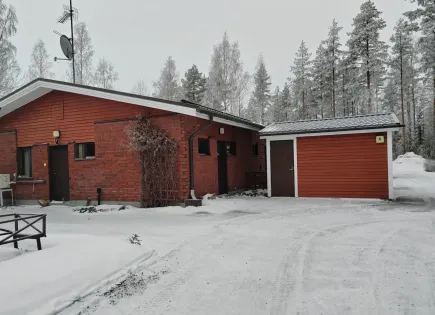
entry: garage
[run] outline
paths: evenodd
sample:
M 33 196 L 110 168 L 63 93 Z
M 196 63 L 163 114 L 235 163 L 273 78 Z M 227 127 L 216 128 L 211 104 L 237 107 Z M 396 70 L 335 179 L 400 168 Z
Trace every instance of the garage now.
M 312 197 L 335 198 L 361 198 L 394 199 L 393 192 L 393 179 L 392 170 L 393 154 L 392 149 L 393 133 L 403 127 L 395 114 L 379 114 L 372 115 L 316 120 L 274 123 L 260 131 L 261 138 L 266 140 L 268 193 L 269 197 Z

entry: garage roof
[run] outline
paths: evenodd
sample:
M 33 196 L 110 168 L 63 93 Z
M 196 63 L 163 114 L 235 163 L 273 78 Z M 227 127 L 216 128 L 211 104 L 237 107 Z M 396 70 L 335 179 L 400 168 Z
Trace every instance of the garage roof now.
M 260 131 L 260 135 L 266 136 L 269 135 L 291 135 L 312 133 L 331 132 L 353 131 L 358 130 L 382 129 L 403 127 L 397 117 L 394 113 L 390 113 L 386 114 L 380 114 L 360 116 L 346 117 L 332 119 L 312 120 L 273 123 Z

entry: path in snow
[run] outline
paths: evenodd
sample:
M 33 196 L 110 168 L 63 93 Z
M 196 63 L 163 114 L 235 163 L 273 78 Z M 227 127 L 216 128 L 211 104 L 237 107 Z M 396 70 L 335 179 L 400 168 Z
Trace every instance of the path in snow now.
M 435 213 L 425 208 L 399 206 L 381 202 L 344 201 L 273 199 L 257 199 L 248 201 L 236 200 L 242 208 L 258 214 L 247 214 L 228 220 L 218 221 L 195 237 L 185 241 L 163 256 L 147 263 L 129 277 L 134 286 L 119 285 L 107 293 L 99 292 L 61 314 L 200 314 L 435 314 L 435 253 L 432 248 L 435 243 Z M 230 201 L 222 200 L 214 203 L 225 207 Z M 267 212 L 261 209 L 274 209 Z

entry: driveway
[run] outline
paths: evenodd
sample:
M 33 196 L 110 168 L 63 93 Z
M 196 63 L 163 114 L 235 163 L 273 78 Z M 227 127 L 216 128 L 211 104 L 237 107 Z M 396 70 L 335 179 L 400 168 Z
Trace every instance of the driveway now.
M 183 223 L 190 222 L 191 233 L 189 238 L 180 236 L 178 244 L 166 251 L 157 251 L 157 255 L 116 285 L 83 298 L 60 314 L 298 314 L 435 314 L 435 211 L 427 206 L 408 206 L 377 201 L 305 199 L 236 198 L 212 201 L 199 212 L 189 209 L 179 213 Z M 172 230 L 164 230 L 164 234 L 170 234 Z

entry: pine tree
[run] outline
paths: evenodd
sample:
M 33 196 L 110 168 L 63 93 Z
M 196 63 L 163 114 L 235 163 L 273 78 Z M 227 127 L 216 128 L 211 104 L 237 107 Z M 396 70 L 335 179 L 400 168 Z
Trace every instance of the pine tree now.
M 386 23 L 381 17 L 381 12 L 379 12 L 372 1 L 367 1 L 361 5 L 360 12 L 354 19 L 353 24 L 354 29 L 349 34 L 350 37 L 348 41 L 349 52 L 355 62 L 361 65 L 358 77 L 353 79 L 360 84 L 365 81 L 365 86 L 366 92 L 363 101 L 366 101 L 366 112 L 370 114 L 374 112 L 373 104 L 373 100 L 378 100 L 385 75 L 385 69 L 384 65 L 387 54 L 387 48 L 384 42 L 380 41 L 380 31 L 386 27 Z
M 180 100 L 182 97 L 181 89 L 179 83 L 179 74 L 176 68 L 175 62 L 170 55 L 165 62 L 165 65 L 161 72 L 159 79 L 154 83 L 154 91 L 153 95 L 156 97 L 168 100 Z
M 270 77 L 267 72 L 264 60 L 261 55 L 258 60 L 256 72 L 254 76 L 254 90 L 252 93 L 251 99 L 248 105 L 249 109 L 250 119 L 256 122 L 260 123 L 264 125 L 266 122 L 265 115 L 267 110 L 269 109 L 271 96 L 270 93 Z
M 222 41 L 218 45 L 214 46 L 207 83 L 206 104 L 216 109 L 217 109 L 235 114 L 240 111 L 238 105 L 240 94 L 241 96 L 240 89 L 243 88 L 242 80 L 246 80 L 246 75 L 243 69 L 243 64 L 241 60 L 238 42 L 231 43 L 226 32 L 225 31 Z
M 312 76 L 313 82 L 312 88 L 313 98 L 313 102 L 311 105 L 311 112 L 314 117 L 319 118 L 331 117 L 331 111 L 332 107 L 330 106 L 332 98 L 331 88 L 332 86 L 332 77 L 331 75 L 327 49 L 321 44 L 316 51 L 316 56 L 313 62 Z
M 93 62 L 94 50 L 89 32 L 88 31 L 86 23 L 82 22 L 78 22 L 74 27 L 74 38 L 75 76 L 75 80 L 76 84 L 88 85 L 92 85 L 93 81 Z M 68 82 L 73 82 L 73 74 L 72 63 L 66 74 Z
M 29 74 L 28 72 L 29 80 L 31 81 L 38 78 L 53 78 L 54 74 L 51 70 L 52 66 L 52 62 L 50 60 L 45 44 L 42 40 L 38 40 L 34 46 L 33 51 L 31 57 L 31 63 L 29 67 Z
M 391 54 L 389 63 L 393 70 L 393 74 L 398 77 L 397 81 L 399 85 L 400 95 L 400 109 L 403 124 L 410 126 L 411 122 L 411 117 L 410 108 L 405 108 L 405 94 L 407 91 L 409 73 L 411 70 L 411 64 L 410 59 L 413 47 L 413 45 L 410 26 L 406 23 L 404 19 L 400 19 L 394 28 L 395 32 L 390 40 L 392 44 Z M 407 128 L 402 128 L 402 140 L 403 152 L 407 152 L 406 132 Z M 405 119 L 405 114 L 408 113 L 407 121 Z
M 203 100 L 205 91 L 206 83 L 207 81 L 205 77 L 198 69 L 196 65 L 193 65 L 189 70 L 185 72 L 185 78 L 181 80 L 184 92 L 184 96 L 187 100 L 192 102 L 201 104 Z
M 421 51 L 422 57 L 421 61 L 426 74 L 430 78 L 432 89 L 432 132 L 435 139 L 435 47 L 435 2 L 426 0 L 409 0 L 412 2 L 418 4 L 418 8 L 413 11 L 407 12 L 405 14 L 410 20 L 419 22 L 418 29 L 420 32 L 421 36 L 419 40 L 419 46 Z M 433 150 L 435 153 L 435 143 L 433 146 Z
M 2 0 L 0 0 L 0 96 L 4 95 L 12 91 L 17 85 L 18 78 L 20 71 L 16 58 L 16 48 L 9 40 L 9 38 L 16 34 L 17 29 L 18 19 L 14 7 L 5 5 Z
M 309 117 L 309 113 L 308 104 L 310 104 L 311 99 L 310 91 L 311 87 L 312 67 L 311 55 L 309 52 L 305 42 L 303 40 L 297 52 L 295 57 L 294 64 L 291 68 L 294 77 L 292 81 L 293 83 L 294 93 L 296 98 L 295 100 L 299 106 L 299 119 L 305 119 Z
M 94 77 L 94 82 L 96 86 L 106 89 L 112 89 L 114 88 L 114 84 L 118 79 L 118 74 L 115 70 L 113 64 L 107 60 L 103 58 L 101 60 L 100 58 Z
M 325 42 L 325 46 L 327 63 L 330 75 L 330 83 L 331 105 L 331 109 L 332 117 L 336 117 L 337 97 L 337 78 L 339 74 L 339 65 L 342 54 L 340 38 L 339 34 L 342 29 L 338 24 L 336 20 L 334 19 L 329 31 L 327 40 Z
M 267 117 L 270 123 L 273 122 L 280 122 L 284 120 L 285 114 L 282 101 L 282 94 L 281 94 L 279 86 L 277 86 L 271 98 L 271 102 L 270 113 Z

